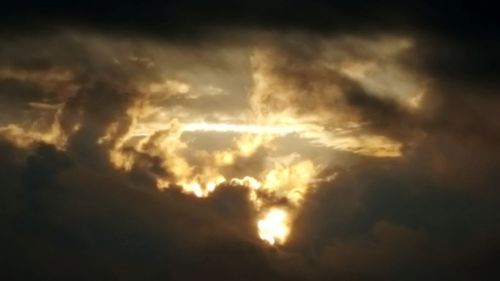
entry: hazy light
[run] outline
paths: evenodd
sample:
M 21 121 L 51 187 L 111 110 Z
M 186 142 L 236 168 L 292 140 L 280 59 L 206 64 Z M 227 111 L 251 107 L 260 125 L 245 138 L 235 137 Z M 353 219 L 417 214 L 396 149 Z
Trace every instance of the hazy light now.
M 272 245 L 284 243 L 289 233 L 290 229 L 288 225 L 287 226 L 288 214 L 284 210 L 280 209 L 271 209 L 266 215 L 263 219 L 259 220 L 257 224 L 260 238 L 265 241 Z
M 243 124 L 217 123 L 186 123 L 188 124 L 183 124 L 181 130 L 185 132 L 209 131 L 216 132 L 229 132 L 240 133 L 263 134 L 271 134 L 284 135 L 294 133 L 300 130 L 294 126 L 290 125 L 283 125 L 275 126 L 265 125 Z

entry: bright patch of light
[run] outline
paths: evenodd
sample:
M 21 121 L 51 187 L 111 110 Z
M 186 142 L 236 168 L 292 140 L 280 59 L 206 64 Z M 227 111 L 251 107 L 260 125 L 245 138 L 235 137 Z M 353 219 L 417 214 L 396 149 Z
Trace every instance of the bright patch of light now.
M 260 238 L 265 241 L 274 246 L 277 243 L 281 244 L 285 242 L 290 230 L 289 226 L 287 225 L 288 215 L 284 210 L 280 209 L 271 209 L 266 215 L 263 219 L 259 220 L 257 224 Z
M 300 131 L 295 126 L 289 125 L 283 125 L 275 126 L 265 125 L 243 124 L 217 123 L 188 123 L 182 125 L 182 131 L 187 132 L 207 131 L 218 132 L 230 132 L 239 133 L 262 134 L 269 134 L 284 135 L 294 133 Z

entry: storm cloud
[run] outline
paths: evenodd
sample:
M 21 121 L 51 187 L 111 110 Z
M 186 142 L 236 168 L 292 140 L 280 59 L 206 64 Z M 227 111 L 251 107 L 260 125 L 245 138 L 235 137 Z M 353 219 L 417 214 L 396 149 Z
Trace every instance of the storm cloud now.
M 0 12 L 0 227 L 2 276 L 7 280 L 438 280 L 497 280 L 500 276 L 496 262 L 500 257 L 500 194 L 498 190 L 500 159 L 500 101 L 498 75 L 500 38 L 493 8 L 477 3 L 410 3 L 351 1 L 334 5 L 327 1 L 256 1 L 240 4 L 229 1 L 164 1 L 161 5 L 94 1 L 66 4 L 50 1 L 42 3 L 12 3 Z M 262 233 L 271 222 L 279 226 L 279 232 Z M 272 222 L 273 210 L 287 215 Z

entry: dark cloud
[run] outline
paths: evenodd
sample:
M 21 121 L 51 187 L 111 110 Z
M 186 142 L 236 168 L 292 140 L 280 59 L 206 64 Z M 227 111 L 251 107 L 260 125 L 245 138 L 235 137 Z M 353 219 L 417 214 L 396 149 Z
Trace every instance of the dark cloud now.
M 75 279 L 80 280 L 118 278 L 129 280 L 166 278 L 176 280 L 206 276 L 220 276 L 227 274 L 236 279 L 246 278 L 251 279 L 275 276 L 274 271 L 264 259 L 265 252 L 256 242 L 254 227 L 252 222 L 253 214 L 246 199 L 246 191 L 238 188 L 221 188 L 210 200 L 204 201 L 174 191 L 162 192 L 141 190 L 131 185 L 126 175 L 118 173 L 109 167 L 105 169 L 88 166 L 47 145 L 41 145 L 28 154 L 2 143 L 2 156 L 11 156 L 2 160 L 2 173 L 6 172 L 2 186 L 2 241 L 8 242 L 2 253 L 2 265 L 4 277 L 14 280 L 48 279 L 57 280 Z
M 18 3 L 10 3 L 2 16 L 3 20 L 23 22 L 29 18 L 35 23 L 44 22 L 55 25 L 68 22 L 88 24 L 98 26 L 124 27 L 130 29 L 138 29 L 142 31 L 171 32 L 180 27 L 189 27 L 202 28 L 208 23 L 214 25 L 222 25 L 226 24 L 255 27 L 283 27 L 306 28 L 319 31 L 368 29 L 375 30 L 386 28 L 409 30 L 421 29 L 430 30 L 436 34 L 452 38 L 456 36 L 483 37 L 495 30 L 495 18 L 487 3 L 468 3 L 464 1 L 457 1 L 453 3 L 436 3 L 417 1 L 406 3 L 395 1 L 374 2 L 370 1 L 315 1 L 311 3 L 304 1 L 255 1 L 248 3 L 237 3 L 224 0 L 220 1 L 163 1 L 159 3 L 137 3 L 133 1 L 109 1 L 105 3 L 94 1 L 70 4 L 57 1 L 47 1 L 43 4 L 33 1 Z M 457 24 L 464 28 L 456 29 Z
M 335 183 L 320 187 L 309 199 L 301 216 L 297 218 L 296 227 L 288 246 L 303 254 L 323 278 L 351 278 L 355 280 L 376 280 L 390 278 L 405 280 L 418 280 L 422 279 L 435 280 L 453 278 L 459 280 L 471 280 L 478 277 L 485 280 L 491 280 L 500 273 L 487 262 L 479 269 L 478 255 L 484 255 L 487 260 L 497 255 L 499 251 L 496 237 L 500 231 L 497 222 L 497 199 L 492 199 L 491 192 L 461 189 L 466 185 L 469 189 L 485 187 L 481 184 L 465 182 L 460 179 L 443 179 L 433 166 L 414 160 L 410 162 L 363 163 L 363 166 L 353 168 L 340 174 Z M 488 181 L 498 182 L 498 176 L 490 176 Z M 482 181 L 488 177 L 481 175 Z M 453 174 L 458 177 L 459 173 Z

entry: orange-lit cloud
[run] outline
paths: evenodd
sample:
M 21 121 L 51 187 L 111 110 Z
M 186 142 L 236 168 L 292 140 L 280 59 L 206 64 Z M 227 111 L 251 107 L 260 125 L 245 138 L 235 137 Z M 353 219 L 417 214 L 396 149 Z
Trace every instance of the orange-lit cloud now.
M 283 244 L 292 229 L 294 219 L 307 195 L 318 182 L 333 179 L 330 175 L 323 176 L 322 172 L 326 165 L 325 157 L 316 157 L 307 152 L 314 148 L 322 149 L 327 154 L 332 151 L 342 151 L 372 157 L 400 157 L 402 144 L 391 136 L 366 129 L 380 120 L 370 120 L 353 104 L 351 92 L 361 90 L 370 97 L 384 98 L 404 107 L 418 108 L 423 93 L 417 78 L 397 63 L 397 56 L 412 46 L 412 40 L 397 37 L 322 39 L 295 34 L 297 41 L 282 41 L 279 35 L 270 36 L 252 48 L 237 46 L 225 46 L 226 53 L 213 53 L 223 67 L 214 74 L 211 60 L 206 67 L 196 58 L 208 56 L 204 53 L 195 54 L 155 42 L 146 42 L 140 53 L 126 43 L 88 35 L 82 41 L 89 52 L 94 53 L 107 72 L 102 74 L 117 90 L 109 95 L 119 103 L 121 111 L 109 116 L 116 104 L 98 104 L 103 108 L 96 116 L 105 119 L 98 127 L 96 144 L 102 148 L 115 168 L 128 172 L 144 168 L 159 189 L 180 188 L 184 193 L 203 198 L 208 197 L 221 185 L 247 187 L 248 197 L 258 217 L 259 237 L 271 244 Z M 67 140 L 79 132 L 81 123 L 94 119 L 93 115 L 84 116 L 76 104 L 93 104 L 94 100 L 85 96 L 86 85 L 80 85 L 78 71 L 56 68 L 45 73 L 6 69 L 0 69 L 0 78 L 32 82 L 40 86 L 41 91 L 54 92 L 56 98 L 27 101 L 27 106 L 35 113 L 52 112 L 52 123 L 43 129 L 10 122 L 0 127 L 0 133 L 18 145 L 25 146 L 38 141 L 54 144 L 64 150 Z M 279 140 L 295 137 L 304 140 L 303 144 L 294 146 L 294 153 L 286 152 Z M 81 130 L 94 130 L 88 125 Z M 306 41 L 315 51 L 305 47 Z M 215 140 L 210 145 L 208 135 Z

